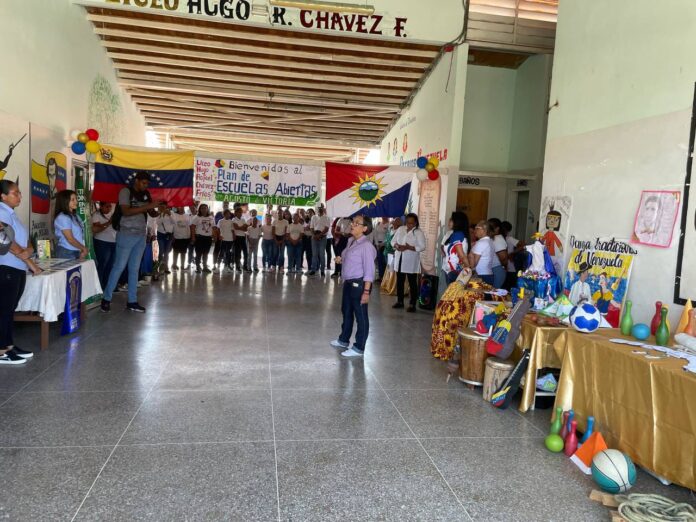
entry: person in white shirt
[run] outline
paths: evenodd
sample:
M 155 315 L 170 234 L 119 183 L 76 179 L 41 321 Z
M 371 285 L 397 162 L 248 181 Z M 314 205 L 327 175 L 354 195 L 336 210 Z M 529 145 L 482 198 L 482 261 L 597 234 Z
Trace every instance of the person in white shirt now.
M 506 278 L 508 259 L 508 246 L 501 232 L 501 226 L 502 222 L 497 218 L 492 218 L 488 220 L 494 232 L 492 237 L 494 250 L 496 255 L 493 259 L 493 266 L 494 286 L 497 288 L 502 288 Z
M 475 226 L 474 233 L 476 240 L 469 253 L 469 265 L 475 268 L 477 275 L 486 283 L 490 285 L 494 285 L 493 268 L 493 258 L 497 257 L 493 248 L 493 242 L 491 237 L 495 232 L 488 221 L 481 221 Z
M 406 217 L 405 224 L 396 231 L 392 240 L 392 244 L 395 250 L 394 268 L 397 274 L 397 301 L 392 308 L 404 308 L 405 281 L 408 277 L 410 302 L 407 312 L 416 312 L 416 305 L 419 293 L 418 282 L 418 276 L 421 271 L 420 253 L 425 250 L 426 242 L 424 233 L 420 230 L 418 216 L 414 213 L 409 213 Z
M 508 290 L 517 286 L 517 271 L 515 265 L 515 255 L 524 250 L 525 245 L 524 241 L 520 241 L 512 236 L 512 224 L 507 221 L 503 221 L 501 225 L 501 230 L 506 242 L 508 250 L 508 254 L 507 273 L 505 283 L 503 287 Z
M 293 215 L 293 223 L 288 226 L 286 238 L 286 242 L 288 254 L 288 276 L 292 273 L 302 273 L 302 240 L 304 229 L 304 227 L 300 220 L 300 216 L 297 213 Z
M 189 268 L 185 264 L 185 257 L 191 241 L 190 216 L 185 213 L 184 207 L 178 207 L 172 217 L 174 223 L 173 242 L 174 258 L 172 268 L 174 270 L 178 270 L 177 259 L 181 256 L 181 266 L 183 270 Z
M 234 231 L 231 211 L 228 209 L 223 210 L 223 218 L 218 223 L 218 227 L 221 243 L 218 263 L 222 262 L 227 271 L 232 271 L 232 251 L 235 235 Z
M 98 278 L 103 289 L 108 281 L 109 274 L 113 265 L 116 245 L 116 237 L 117 231 L 111 226 L 114 209 L 111 202 L 100 202 L 98 210 L 93 213 L 91 218 L 93 237 L 93 242 L 96 259 Z
M 257 210 L 250 210 L 250 216 L 251 216 L 248 222 L 247 235 L 247 245 L 250 261 L 249 267 L 255 272 L 259 272 L 258 263 L 258 249 L 261 233 L 261 226 L 257 216 L 258 216 Z
M 383 278 L 386 270 L 386 259 L 384 255 L 386 235 L 389 228 L 389 218 L 383 217 L 380 223 L 375 225 L 372 233 L 373 243 L 377 251 L 377 256 L 378 274 L 375 281 L 378 282 Z
M 165 205 L 160 207 L 160 215 L 156 218 L 157 224 L 157 241 L 159 249 L 158 256 L 158 261 L 163 265 L 165 274 L 169 274 L 169 254 L 171 250 L 173 241 L 173 235 L 175 224 L 171 214 L 171 209 Z
M 248 223 L 243 217 L 243 210 L 241 206 L 234 209 L 234 217 L 232 220 L 234 231 L 234 261 L 237 272 L 242 272 L 242 266 L 240 262 L 243 254 L 243 270 L 246 272 L 251 272 L 249 265 L 247 242 L 246 235 L 247 235 Z
M 209 208 L 207 204 L 201 204 L 198 208 L 198 213 L 191 221 L 191 226 L 192 242 L 195 246 L 196 260 L 195 258 L 196 269 L 196 273 L 201 273 L 201 261 L 203 264 L 203 273 L 210 273 L 211 271 L 208 267 L 208 258 L 212 242 L 214 222 L 214 217 L 209 214 Z
M 343 251 L 346 247 L 349 239 L 351 237 L 352 219 L 344 217 L 336 220 L 333 233 L 334 237 L 334 250 L 336 257 L 341 257 Z M 333 278 L 341 276 L 341 264 L 337 264 L 334 272 L 331 277 Z
M 284 213 L 280 208 L 277 212 L 278 217 L 273 224 L 274 228 L 275 239 L 274 264 L 279 270 L 282 270 L 284 266 L 285 256 L 285 238 L 289 224 L 289 221 L 284 217 Z
M 318 210 L 318 215 L 314 216 L 310 223 L 313 235 L 312 238 L 312 264 L 311 269 L 307 274 L 311 276 L 316 274 L 317 270 L 320 270 L 322 278 L 325 274 L 326 258 L 326 236 L 331 224 L 330 219 L 326 216 L 324 207 L 320 206 Z
M 270 213 L 266 213 L 264 219 L 264 223 L 261 228 L 262 232 L 262 259 L 263 271 L 275 271 L 276 261 L 275 249 L 276 251 L 275 235 L 272 215 Z

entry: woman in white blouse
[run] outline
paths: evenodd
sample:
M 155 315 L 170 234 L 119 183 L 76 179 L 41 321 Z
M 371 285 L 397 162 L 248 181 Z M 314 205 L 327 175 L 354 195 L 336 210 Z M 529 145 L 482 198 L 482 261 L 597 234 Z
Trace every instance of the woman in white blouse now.
M 405 281 L 408 277 L 410 302 L 407 312 L 415 312 L 419 292 L 418 287 L 418 275 L 421 271 L 420 254 L 425 250 L 426 242 L 424 233 L 420 230 L 418 217 L 415 213 L 411 213 L 406 216 L 405 225 L 399 228 L 392 239 L 392 244 L 395 250 L 394 269 L 397 274 L 397 301 L 393 308 L 404 308 L 404 299 Z
M 496 255 L 493 245 L 492 237 L 494 234 L 494 230 L 488 221 L 480 221 L 476 226 L 474 230 L 474 235 L 476 240 L 469 253 L 469 262 L 470 266 L 474 267 L 477 274 L 486 284 L 494 285 L 493 266 L 493 260 Z

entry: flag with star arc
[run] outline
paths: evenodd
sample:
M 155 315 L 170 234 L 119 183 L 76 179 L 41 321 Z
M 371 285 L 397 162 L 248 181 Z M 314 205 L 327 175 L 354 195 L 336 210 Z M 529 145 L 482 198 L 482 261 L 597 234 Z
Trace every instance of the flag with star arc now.
M 95 166 L 94 188 L 92 194 L 92 201 L 106 201 L 114 203 L 118 201 L 118 193 L 125 186 L 131 186 L 137 172 L 144 171 L 150 175 L 150 183 L 148 189 L 153 199 L 165 201 L 169 207 L 186 206 L 193 204 L 193 183 L 194 151 L 151 151 L 133 150 L 104 145 L 97 155 Z

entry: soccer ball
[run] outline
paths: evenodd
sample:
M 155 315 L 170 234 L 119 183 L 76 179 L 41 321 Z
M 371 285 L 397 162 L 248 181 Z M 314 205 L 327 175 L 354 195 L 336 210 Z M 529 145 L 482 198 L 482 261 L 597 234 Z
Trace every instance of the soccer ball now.
M 601 315 L 598 309 L 594 306 L 588 303 L 584 303 L 577 306 L 572 309 L 569 316 L 570 324 L 577 330 L 584 333 L 590 333 L 595 331 L 599 328 L 601 321 Z

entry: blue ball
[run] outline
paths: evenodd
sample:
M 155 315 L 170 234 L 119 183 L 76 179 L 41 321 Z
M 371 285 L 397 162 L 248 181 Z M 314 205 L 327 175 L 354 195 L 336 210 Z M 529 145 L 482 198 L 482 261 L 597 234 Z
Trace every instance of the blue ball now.
M 593 459 L 591 469 L 592 476 L 594 480 L 601 489 L 612 494 L 623 493 L 630 489 L 635 484 L 637 477 L 636 468 L 630 457 L 615 449 L 610 449 L 599 452 Z
M 641 323 L 634 325 L 631 331 L 631 335 L 638 340 L 643 340 L 647 339 L 650 335 L 650 328 L 648 325 Z
M 425 157 L 419 157 L 417 160 L 417 166 L 422 169 L 425 168 L 428 162 L 427 158 Z
M 571 325 L 577 330 L 583 333 L 590 333 L 596 331 L 599 327 L 601 323 L 601 315 L 598 309 L 594 306 L 588 303 L 584 303 L 577 306 L 572 309 L 569 318 Z

